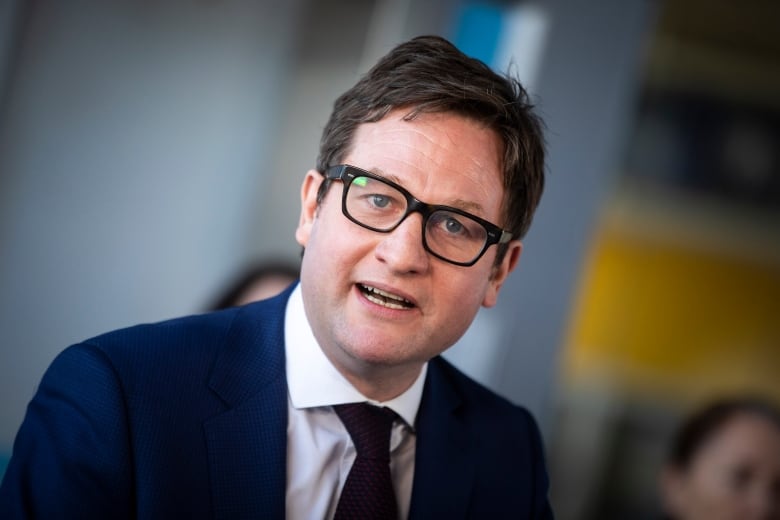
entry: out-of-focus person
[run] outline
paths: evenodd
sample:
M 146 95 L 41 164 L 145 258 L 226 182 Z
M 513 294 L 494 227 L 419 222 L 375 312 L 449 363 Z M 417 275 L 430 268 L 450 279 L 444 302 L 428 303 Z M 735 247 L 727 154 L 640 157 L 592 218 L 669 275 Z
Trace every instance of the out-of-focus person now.
M 690 416 L 681 427 L 673 440 L 667 461 L 661 475 L 661 495 L 666 518 L 673 520 L 780 520 L 780 409 L 766 401 L 750 398 L 740 398 L 717 401 Z
M 290 262 L 280 261 L 263 261 L 252 265 L 239 274 L 215 300 L 207 309 L 212 310 L 219 310 L 243 305 L 275 296 L 288 287 L 299 278 L 300 270 L 298 266 Z

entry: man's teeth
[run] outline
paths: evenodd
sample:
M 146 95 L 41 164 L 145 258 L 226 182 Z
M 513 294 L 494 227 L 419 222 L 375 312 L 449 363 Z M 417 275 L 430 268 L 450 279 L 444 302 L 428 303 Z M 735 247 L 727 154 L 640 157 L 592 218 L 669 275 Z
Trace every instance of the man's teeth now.
M 412 307 L 414 304 L 403 298 L 370 286 L 361 285 L 368 300 L 374 303 L 388 308 L 400 310 Z

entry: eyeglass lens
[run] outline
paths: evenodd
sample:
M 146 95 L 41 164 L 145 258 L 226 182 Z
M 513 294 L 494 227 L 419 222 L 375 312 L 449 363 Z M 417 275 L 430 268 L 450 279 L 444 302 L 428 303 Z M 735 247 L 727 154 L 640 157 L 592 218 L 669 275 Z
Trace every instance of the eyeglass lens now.
M 362 225 L 377 231 L 390 231 L 401 222 L 406 215 L 409 202 L 406 195 L 394 187 L 378 179 L 358 175 L 349 185 L 345 200 L 345 208 L 350 217 Z M 487 240 L 487 232 L 482 224 L 465 215 L 455 212 L 438 208 L 429 214 L 425 223 L 425 244 L 433 253 L 451 261 L 462 263 L 470 262 L 481 254 Z

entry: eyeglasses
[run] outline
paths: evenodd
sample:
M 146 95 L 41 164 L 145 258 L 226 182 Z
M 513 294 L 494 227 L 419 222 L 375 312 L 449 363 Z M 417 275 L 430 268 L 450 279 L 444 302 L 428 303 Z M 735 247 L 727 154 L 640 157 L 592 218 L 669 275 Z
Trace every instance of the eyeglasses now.
M 325 178 L 332 180 L 341 180 L 344 184 L 342 200 L 342 213 L 351 221 L 367 229 L 382 233 L 389 233 L 397 227 L 412 213 L 419 212 L 423 217 L 423 246 L 426 251 L 440 259 L 459 266 L 470 266 L 476 263 L 492 244 L 503 244 L 511 240 L 512 234 L 487 221 L 462 210 L 448 206 L 427 204 L 417 199 L 402 187 L 375 174 L 350 165 L 337 165 L 326 169 Z

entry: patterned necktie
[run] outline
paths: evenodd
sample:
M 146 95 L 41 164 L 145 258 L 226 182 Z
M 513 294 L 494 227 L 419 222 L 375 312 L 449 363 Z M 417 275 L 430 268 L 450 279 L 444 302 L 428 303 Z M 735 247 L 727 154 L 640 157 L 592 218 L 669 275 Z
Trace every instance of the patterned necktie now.
M 370 519 L 398 520 L 397 506 L 391 476 L 389 450 L 391 430 L 396 414 L 388 408 L 381 408 L 365 403 L 354 403 L 334 406 L 336 412 L 344 424 L 350 435 L 356 448 L 357 456 L 344 485 L 333 520 Z

